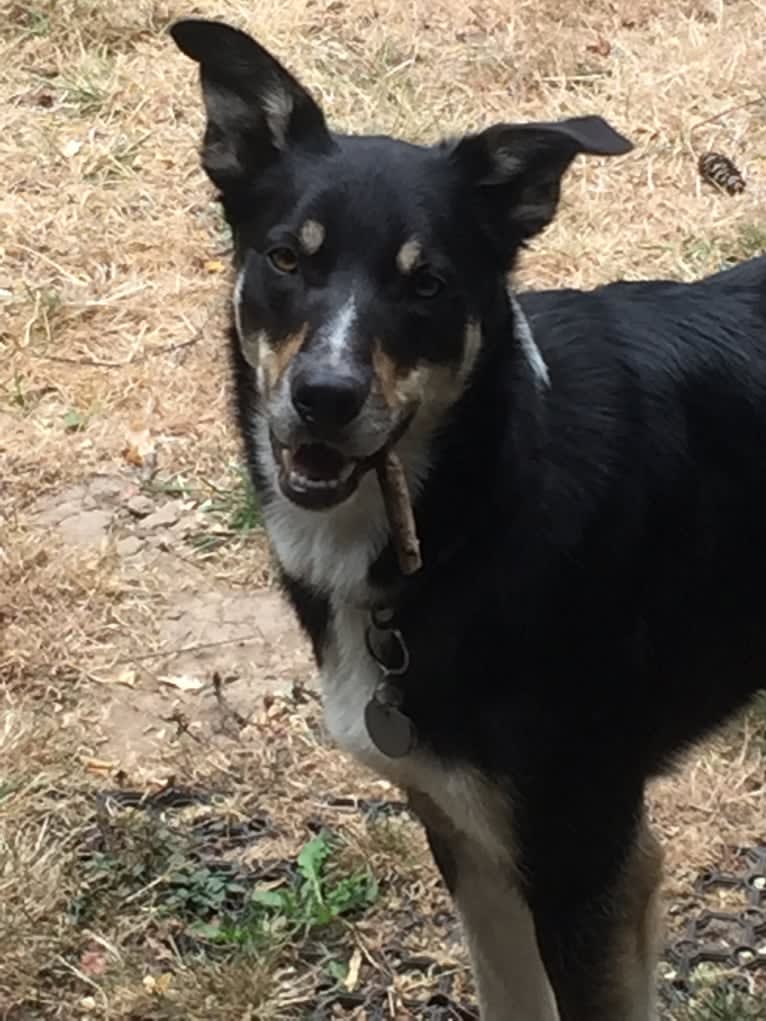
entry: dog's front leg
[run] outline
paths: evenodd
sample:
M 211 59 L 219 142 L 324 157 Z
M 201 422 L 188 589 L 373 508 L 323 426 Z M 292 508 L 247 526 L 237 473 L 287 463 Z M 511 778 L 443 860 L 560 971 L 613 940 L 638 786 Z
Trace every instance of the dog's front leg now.
M 411 794 L 410 799 L 412 806 L 424 825 L 433 857 L 457 906 L 471 958 L 483 1021 L 559 1021 L 553 993 L 538 951 L 531 914 L 515 881 L 512 864 L 504 865 L 494 861 L 469 837 L 454 830 L 427 799 Z
M 533 881 L 532 900 L 537 937 L 545 965 L 555 991 L 561 1021 L 656 1021 L 655 972 L 658 926 L 657 911 L 662 858 L 659 846 L 643 818 L 623 847 L 621 864 L 615 870 L 593 866 L 594 848 L 603 835 L 596 833 L 571 855 L 557 876 L 539 871 Z

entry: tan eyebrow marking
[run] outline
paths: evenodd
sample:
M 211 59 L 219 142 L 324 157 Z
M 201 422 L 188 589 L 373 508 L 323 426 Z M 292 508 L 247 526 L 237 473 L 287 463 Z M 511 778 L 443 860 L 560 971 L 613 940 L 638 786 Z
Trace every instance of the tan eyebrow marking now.
M 315 254 L 319 250 L 323 243 L 325 238 L 325 229 L 317 220 L 309 219 L 305 221 L 300 230 L 299 235 L 300 242 L 306 254 L 311 255 Z
M 415 267 L 420 257 L 422 251 L 422 247 L 419 241 L 413 237 L 404 243 L 400 249 L 396 257 L 396 262 L 399 269 L 403 274 L 409 274 Z

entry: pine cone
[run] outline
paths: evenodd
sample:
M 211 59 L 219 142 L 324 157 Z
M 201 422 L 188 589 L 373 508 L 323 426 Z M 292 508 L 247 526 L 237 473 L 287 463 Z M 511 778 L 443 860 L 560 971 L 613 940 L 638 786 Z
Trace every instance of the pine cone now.
M 700 175 L 704 181 L 724 190 L 730 195 L 737 195 L 745 190 L 745 180 L 741 173 L 732 160 L 722 154 L 714 152 L 707 152 L 700 157 L 698 167 Z

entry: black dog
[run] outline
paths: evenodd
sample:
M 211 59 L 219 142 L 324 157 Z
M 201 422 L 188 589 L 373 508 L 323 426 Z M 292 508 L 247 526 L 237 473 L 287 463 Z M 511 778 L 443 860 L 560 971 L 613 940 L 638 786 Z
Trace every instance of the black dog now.
M 597 116 L 548 124 L 496 125 L 481 133 L 426 148 L 383 137 L 347 137 L 329 132 L 321 109 L 285 68 L 249 37 L 222 24 L 184 20 L 171 30 L 178 47 L 199 63 L 208 120 L 201 157 L 233 230 L 238 271 L 231 345 L 239 424 L 286 590 L 319 659 L 328 726 L 340 746 L 408 791 L 463 920 L 486 1021 L 646 1021 L 654 1016 L 655 909 L 662 862 L 644 813 L 644 786 L 682 751 L 742 706 L 763 683 L 766 664 L 766 260 L 757 260 L 690 286 L 663 281 L 515 295 L 506 284 L 517 253 L 555 214 L 562 176 L 577 154 L 626 154 L 632 145 Z M 425 566 L 410 578 L 399 572 L 373 465 L 393 446 L 404 464 L 413 498 Z

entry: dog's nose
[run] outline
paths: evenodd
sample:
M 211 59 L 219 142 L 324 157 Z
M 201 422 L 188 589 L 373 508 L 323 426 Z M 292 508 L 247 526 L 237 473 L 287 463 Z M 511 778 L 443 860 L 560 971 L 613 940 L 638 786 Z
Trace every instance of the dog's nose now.
M 367 388 L 364 382 L 349 374 L 341 374 L 319 368 L 305 369 L 294 378 L 291 390 L 293 403 L 299 415 L 307 425 L 324 429 L 340 428 L 347 425 L 359 414 L 366 396 Z

